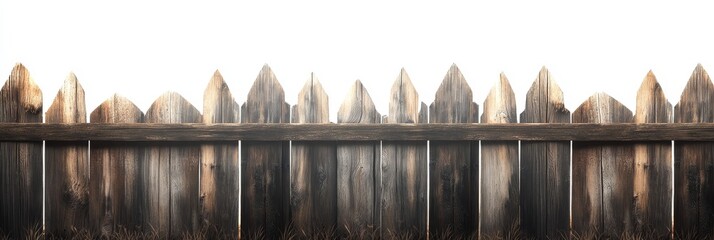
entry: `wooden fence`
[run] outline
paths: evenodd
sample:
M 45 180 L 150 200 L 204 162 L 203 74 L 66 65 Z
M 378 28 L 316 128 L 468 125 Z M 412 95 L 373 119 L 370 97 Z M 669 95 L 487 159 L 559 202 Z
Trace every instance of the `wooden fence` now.
M 177 237 L 184 233 L 210 228 L 247 239 L 262 231 L 267 238 L 276 238 L 289 228 L 302 235 L 333 228 L 338 234 L 377 233 L 369 236 L 402 237 L 506 236 L 518 231 L 521 237 L 562 238 L 594 231 L 609 237 L 627 233 L 652 232 L 663 238 L 675 233 L 712 234 L 714 221 L 714 86 L 701 65 L 696 67 L 678 103 L 673 109 L 651 71 L 647 74 L 638 92 L 635 114 L 605 93 L 596 93 L 571 113 L 564 107 L 562 91 L 544 67 L 527 93 L 525 108 L 518 123 L 515 95 L 503 73 L 481 107 L 473 101 L 471 89 L 456 66 L 450 68 L 429 107 L 420 101 L 408 75 L 403 69 L 392 86 L 388 116 L 378 113 L 365 87 L 358 81 L 351 87 L 338 111 L 337 124 L 329 123 L 328 97 L 314 74 L 306 83 L 293 107 L 286 103 L 282 88 L 268 65 L 262 68 L 243 105 L 236 103 L 221 75 L 217 71 L 206 88 L 202 113 L 175 92 L 161 95 L 144 114 L 128 99 L 114 95 L 91 112 L 87 124 L 83 89 L 73 74 L 68 77 L 42 119 L 42 94 L 23 65 L 16 65 L 0 94 L 0 232 L 14 238 L 43 223 L 47 232 L 60 237 L 83 229 L 97 235 L 110 235 L 120 231 L 154 232 L 161 236 Z

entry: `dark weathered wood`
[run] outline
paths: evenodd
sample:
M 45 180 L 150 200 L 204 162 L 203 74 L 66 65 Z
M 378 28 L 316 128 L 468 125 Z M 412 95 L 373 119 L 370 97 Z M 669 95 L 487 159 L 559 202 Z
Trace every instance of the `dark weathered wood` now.
M 379 209 L 380 200 L 378 192 L 380 188 L 379 148 L 380 144 L 377 140 L 367 142 L 337 142 L 337 226 L 341 234 L 346 234 L 353 232 L 379 227 Z M 337 115 L 337 123 L 351 123 L 355 124 L 370 123 L 375 124 L 380 122 L 380 114 L 376 111 L 374 103 L 362 84 L 358 79 L 346 95 Z
M 144 159 L 149 166 L 146 174 L 149 206 L 146 212 L 149 218 L 147 229 L 156 230 L 160 236 L 178 237 L 184 232 L 197 230 L 199 225 L 199 163 L 201 151 L 197 144 L 185 143 L 176 143 L 172 144 L 150 144 L 146 151 Z M 200 122 L 202 117 L 199 111 L 180 95 L 174 92 L 169 92 L 160 96 L 150 107 L 145 116 L 145 123 L 177 123 Z
M 46 176 L 45 181 L 46 194 L 45 209 L 46 229 L 51 234 L 59 236 L 68 236 L 73 229 L 86 230 L 89 226 L 88 218 L 89 210 L 89 172 L 88 141 L 74 142 L 59 142 L 47 141 L 45 147 Z M 46 113 L 46 123 L 86 123 L 86 112 L 84 91 L 74 74 L 69 75 Z
M 672 225 L 672 146 L 671 141 L 639 143 L 634 145 L 634 157 L 635 161 L 634 178 L 634 191 L 635 201 L 634 205 L 635 231 L 642 233 L 655 233 L 658 238 L 668 238 Z M 651 70 L 643 81 L 638 92 L 636 110 L 634 118 L 634 123 L 672 123 L 672 105 L 668 102 L 662 89 Z
M 572 220 L 573 224 L 573 230 L 581 234 L 591 231 L 598 231 L 611 237 L 616 237 L 624 233 L 631 233 L 634 229 L 633 204 L 636 200 L 633 196 L 634 166 L 633 145 L 624 143 L 610 142 L 606 143 L 574 141 L 572 158 L 573 170 Z M 611 97 L 603 93 L 597 93 L 584 102 L 579 108 L 574 111 L 572 119 L 573 123 L 588 123 L 633 122 L 632 112 Z
M 239 236 L 239 203 L 240 183 L 239 166 L 240 168 L 238 142 L 234 141 L 201 145 L 201 176 L 200 185 L 201 223 L 203 228 L 209 229 L 208 234 L 218 233 L 214 229 L 233 236 Z M 239 115 L 240 107 L 235 101 L 226 83 L 220 73 L 216 70 L 204 92 L 203 107 L 203 123 L 211 124 L 216 123 L 236 123 L 240 121 Z
M 11 238 L 21 238 L 27 229 L 42 225 L 43 168 L 42 170 L 42 141 L 24 142 L 3 142 L 7 139 L 4 134 L 0 134 L 0 191 L 2 195 L 0 199 L 0 232 Z M 28 70 L 21 64 L 17 64 L 14 68 L 0 91 L 0 123 L 42 123 L 42 92 L 31 78 Z
M 382 171 L 381 202 L 382 235 L 388 237 L 413 232 L 422 233 L 426 231 L 426 217 L 427 213 L 426 202 L 426 181 L 427 175 L 426 150 L 427 146 L 425 141 L 382 141 Z M 406 71 L 402 69 L 394 83 L 391 89 L 387 122 L 392 123 L 417 123 L 419 119 L 419 97 Z
M 513 227 L 519 224 L 519 157 L 517 141 L 481 141 L 481 173 L 482 171 L 480 190 L 481 190 L 480 235 L 489 237 L 504 236 L 510 232 Z M 481 117 L 481 123 L 517 123 L 516 102 L 514 93 L 505 75 L 501 73 L 499 81 L 492 87 L 483 105 L 483 113 Z
M 443 233 L 449 229 L 458 235 L 474 235 L 478 229 L 479 214 L 478 210 L 479 182 L 479 147 L 478 142 L 462 141 L 430 141 L 430 158 L 429 162 L 430 176 L 430 197 L 429 232 L 433 236 Z M 456 65 L 452 65 L 436 93 L 434 102 L 430 106 L 429 123 L 478 123 L 478 105 L 473 100 L 471 89 Z
M 569 207 L 570 203 L 570 142 L 564 141 L 544 142 L 540 141 L 536 142 L 521 141 L 521 148 L 520 191 L 521 197 L 520 207 L 521 217 L 521 229 L 526 237 L 537 238 L 560 238 L 568 234 L 570 219 Z M 526 124 L 539 123 L 548 123 L 570 125 L 570 111 L 564 107 L 563 93 L 546 68 L 542 67 L 526 96 L 525 110 L 521 113 L 519 126 Z M 592 128 L 587 132 L 598 132 Z M 547 139 L 551 140 L 567 140 L 565 139 Z M 564 129 L 563 132 L 573 132 Z
M 93 233 L 102 236 L 109 236 L 125 229 L 131 231 L 143 231 L 150 232 L 150 229 L 142 229 L 143 223 L 149 218 L 143 211 L 146 207 L 146 187 L 144 183 L 144 172 L 146 168 L 143 159 L 143 148 L 137 143 L 92 141 L 90 152 L 89 213 L 90 225 Z M 118 95 L 114 95 L 96 108 L 90 115 L 90 123 L 143 123 L 144 113 L 128 99 Z
M 675 231 L 679 233 L 688 232 L 692 234 L 711 234 L 714 225 L 714 143 L 708 142 L 691 142 L 675 141 L 675 152 L 674 156 L 675 162 L 675 186 L 674 217 Z M 674 123 L 709 123 L 714 122 L 714 87 L 709 76 L 700 64 L 696 66 L 682 94 L 679 102 L 674 109 Z
M 290 207 L 293 227 L 300 233 L 311 235 L 314 231 L 323 232 L 336 227 L 337 213 L 337 169 L 336 150 L 334 142 L 305 142 L 293 141 L 291 148 L 291 178 Z M 310 78 L 306 83 L 298 96 L 297 104 L 292 108 L 292 123 L 329 123 L 329 99 L 317 78 L 312 73 Z
M 242 172 L 241 219 L 242 231 L 249 236 L 259 231 L 264 232 L 268 238 L 276 238 L 280 232 L 286 228 L 289 218 L 289 142 L 265 141 L 242 141 L 241 160 Z M 290 107 L 286 102 L 283 90 L 273 72 L 268 66 L 264 64 L 253 85 L 241 110 L 241 123 L 288 123 Z

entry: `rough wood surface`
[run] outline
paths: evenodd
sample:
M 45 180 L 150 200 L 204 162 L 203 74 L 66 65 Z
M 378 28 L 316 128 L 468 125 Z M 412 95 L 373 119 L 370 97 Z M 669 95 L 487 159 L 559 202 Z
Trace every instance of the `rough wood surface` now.
M 337 142 L 337 226 L 342 234 L 359 230 L 379 227 L 379 192 L 380 187 L 379 154 L 380 144 L 377 140 L 367 142 Z M 362 83 L 358 80 L 347 93 L 343 102 L 339 109 L 337 116 L 338 123 L 351 123 L 355 124 L 370 123 L 375 124 L 380 122 L 380 117 L 371 98 Z
M 426 232 L 427 200 L 427 187 L 426 183 L 427 177 L 427 145 L 425 141 L 382 141 L 382 153 L 381 176 L 382 180 L 381 191 L 381 223 L 383 236 L 388 237 L 413 232 Z M 405 70 L 403 68 L 392 86 L 390 96 L 388 123 L 418 123 L 419 117 L 419 101 L 417 92 Z
M 336 150 L 334 142 L 305 142 L 293 141 L 291 149 L 291 177 L 290 207 L 293 227 L 299 232 L 310 235 L 314 232 L 324 232 L 336 226 L 337 212 L 337 169 Z M 292 109 L 292 123 L 329 123 L 329 99 L 318 79 L 312 74 L 298 95 L 297 103 Z
M 613 142 L 605 143 L 575 141 L 573 145 L 572 161 L 573 167 L 573 175 L 572 214 L 573 230 L 582 235 L 590 231 L 598 231 L 611 237 L 617 237 L 624 233 L 631 233 L 634 229 L 634 215 L 633 204 L 636 200 L 633 196 L 634 166 L 633 146 L 630 144 Z M 584 102 L 579 108 L 574 111 L 572 119 L 573 123 L 584 123 L 633 122 L 632 112 L 611 97 L 603 93 L 597 93 Z
M 526 237 L 539 238 L 559 238 L 568 234 L 570 221 L 570 214 L 568 210 L 570 205 L 570 142 L 562 141 L 544 142 L 540 141 L 536 142 L 522 141 L 521 146 L 520 193 L 521 228 Z M 520 117 L 520 123 L 549 123 L 570 125 L 570 111 L 565 108 L 562 91 L 545 67 L 543 67 L 527 93 L 525 108 Z M 589 132 L 598 132 L 591 129 Z M 573 132 L 565 130 L 562 132 Z
M 92 141 L 91 144 L 90 155 L 89 210 L 90 223 L 93 234 L 104 236 L 109 236 L 125 229 L 131 231 L 150 232 L 150 229 L 143 229 L 143 224 L 149 217 L 142 211 L 147 207 L 145 198 L 147 189 L 144 182 L 146 167 L 143 160 L 143 147 L 138 143 Z M 118 95 L 114 95 L 97 107 L 90 115 L 90 123 L 143 123 L 144 113 L 128 99 Z
M 264 232 L 268 238 L 276 238 L 280 231 L 284 230 L 289 220 L 289 146 L 289 142 L 267 141 L 243 141 L 241 153 L 242 180 L 241 211 L 241 229 L 248 237 L 259 231 Z M 282 88 L 274 74 L 268 66 L 264 64 L 253 85 L 241 110 L 241 123 L 288 123 L 290 107 L 285 101 L 285 96 Z
M 513 227 L 519 225 L 519 157 L 517 141 L 481 141 L 481 183 L 480 187 L 481 193 L 480 232 L 481 236 L 504 236 L 509 233 Z M 517 123 L 516 102 L 514 93 L 506 76 L 502 72 L 499 80 L 491 89 L 483 105 L 483 113 L 481 117 L 481 123 Z
M 149 164 L 146 183 L 149 206 L 146 212 L 150 219 L 148 229 L 155 229 L 160 236 L 176 238 L 186 231 L 197 231 L 199 224 L 199 163 L 201 151 L 199 145 L 188 143 L 159 144 L 153 142 L 146 150 L 144 161 Z M 160 96 L 147 111 L 145 117 L 145 123 L 194 123 L 201 122 L 201 113 L 180 95 L 174 92 L 169 92 Z
M 0 230 L 10 238 L 19 238 L 24 235 L 27 229 L 42 225 L 43 169 L 42 141 L 26 142 L 3 142 L 7 139 L 3 133 L 0 138 L 0 191 L 3 195 L 0 199 Z M 42 93 L 30 76 L 29 72 L 22 64 L 17 64 L 14 68 L 0 91 L 0 123 L 42 123 Z
M 663 141 L 661 142 L 635 143 L 634 148 L 635 169 L 634 174 L 634 188 L 635 204 L 634 208 L 635 224 L 635 231 L 642 233 L 654 233 L 660 238 L 666 238 L 672 228 L 672 148 L 671 141 Z M 634 123 L 672 123 L 672 105 L 668 102 L 662 89 L 651 70 L 643 81 L 637 94 L 636 109 L 634 119 Z
M 89 226 L 88 218 L 89 200 L 89 175 L 88 142 L 57 142 L 47 141 L 45 147 L 46 176 L 45 180 L 46 196 L 45 206 L 46 212 L 46 228 L 49 233 L 59 236 L 68 236 L 74 229 L 87 230 Z M 86 123 L 86 112 L 84 91 L 74 74 L 69 74 L 62 87 L 57 94 L 52 104 L 46 112 L 46 123 Z
M 479 147 L 478 142 L 462 141 L 430 141 L 430 157 L 429 164 L 430 174 L 429 229 L 431 237 L 446 232 L 448 228 L 456 234 L 468 236 L 477 233 L 479 214 L 478 210 L 479 182 Z M 456 65 L 452 65 L 441 84 L 436 93 L 434 102 L 430 106 L 429 123 L 478 123 L 478 105 L 474 103 L 471 89 Z
M 714 226 L 714 178 L 714 143 L 706 142 L 691 142 L 675 141 L 675 152 L 674 156 L 675 162 L 675 190 L 674 213 L 675 231 L 679 233 L 686 232 L 704 234 L 710 234 Z M 714 122 L 714 87 L 709 76 L 702 66 L 698 65 L 693 72 L 682 94 L 679 102 L 674 109 L 674 123 L 709 123 Z
M 240 165 L 238 141 L 206 144 L 201 145 L 201 174 L 200 185 L 201 223 L 203 228 L 218 230 L 236 237 L 239 233 L 239 206 L 240 180 L 239 169 Z M 240 121 L 239 115 L 240 109 L 219 71 L 216 70 L 204 92 L 203 105 L 203 123 L 211 124 L 216 123 L 236 123 Z M 209 230 L 210 235 L 218 232 Z

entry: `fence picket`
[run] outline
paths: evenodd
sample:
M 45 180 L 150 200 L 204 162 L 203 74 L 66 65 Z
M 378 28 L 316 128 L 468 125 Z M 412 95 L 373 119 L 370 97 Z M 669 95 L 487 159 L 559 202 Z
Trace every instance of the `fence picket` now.
M 43 198 L 42 141 L 22 142 L 5 142 L 0 139 L 0 192 L 4 193 L 0 200 L 0 239 L 4 233 L 10 238 L 20 238 L 29 229 L 34 229 L 41 226 L 43 218 L 42 214 Z M 21 64 L 16 64 L 0 92 L 0 122 L 7 123 L 42 123 L 42 92 L 30 76 L 29 71 Z
M 518 174 L 519 168 L 518 141 L 481 141 L 481 199 L 481 227 L 480 232 L 482 236 L 505 236 L 519 225 L 519 189 Z M 483 113 L 481 117 L 481 123 L 517 123 L 516 106 L 516 101 L 514 93 L 506 76 L 502 72 L 499 80 L 491 89 L 483 105 Z
M 288 222 L 289 212 L 289 142 L 282 142 L 278 141 L 270 142 L 243 141 L 241 153 L 242 184 L 241 207 L 241 219 L 242 229 L 248 238 L 264 233 L 267 238 L 276 238 L 280 231 L 284 230 Z M 241 109 L 241 123 L 288 123 L 290 107 L 285 101 L 284 90 L 268 65 L 264 65 L 252 86 L 247 98 Z
M 427 202 L 426 195 L 427 162 L 426 141 L 382 141 L 382 161 L 381 170 L 382 184 L 381 198 L 382 210 L 381 214 L 382 234 L 387 237 L 401 236 L 412 233 L 422 234 L 426 231 Z M 419 107 L 418 94 L 405 70 L 403 68 L 392 86 L 390 95 L 389 114 L 387 118 L 387 123 L 417 123 L 419 119 Z
M 200 148 L 197 144 L 185 143 L 172 143 L 170 144 L 151 144 L 145 154 L 145 161 L 149 164 L 147 180 L 149 208 L 147 213 L 150 219 L 150 228 L 156 229 L 160 236 L 178 237 L 183 233 L 198 230 L 199 193 L 198 178 L 199 170 Z M 201 122 L 201 113 L 177 92 L 167 92 L 159 97 L 146 112 L 145 123 L 196 123 Z
M 239 236 L 239 195 L 240 191 L 239 158 L 239 149 L 238 142 L 201 144 L 201 166 L 200 187 L 201 221 L 202 227 L 208 229 L 208 234 L 224 234 L 228 236 Z M 239 115 L 240 110 L 220 72 L 216 70 L 204 92 L 203 105 L 203 123 L 236 123 L 240 121 Z M 213 237 L 222 237 L 218 236 L 211 235 Z
M 634 146 L 635 169 L 634 174 L 634 189 L 635 203 L 634 210 L 635 222 L 635 231 L 642 233 L 654 233 L 660 238 L 666 238 L 672 228 L 672 216 L 671 212 L 672 204 L 672 145 L 670 141 L 657 142 L 637 143 Z M 662 89 L 651 70 L 643 81 L 637 94 L 636 112 L 634 118 L 634 123 L 672 123 L 672 105 L 668 102 Z
M 679 234 L 686 232 L 703 236 L 711 233 L 714 226 L 714 189 L 711 185 L 714 181 L 714 144 L 710 142 L 687 142 L 675 141 L 675 152 L 674 156 L 675 164 L 675 192 L 674 211 L 675 231 Z M 682 94 L 679 102 L 674 108 L 674 123 L 707 123 L 714 122 L 714 87 L 708 74 L 700 64 L 696 66 Z
M 440 236 L 450 230 L 455 234 L 467 236 L 475 234 L 478 229 L 479 170 L 479 146 L 477 141 L 430 141 L 430 158 L 429 162 L 430 172 L 430 215 L 429 226 L 430 236 Z M 430 105 L 429 123 L 478 123 L 478 105 L 473 100 L 471 89 L 456 65 L 452 65 L 443 80 L 435 95 L 435 101 Z
M 380 188 L 379 153 L 379 142 L 375 141 L 368 142 L 337 142 L 337 226 L 341 234 L 345 234 L 362 230 L 373 231 L 379 226 L 380 197 L 378 192 Z M 337 119 L 338 123 L 379 123 L 382 117 L 377 111 L 373 102 L 367 91 L 358 79 L 346 96 L 338 112 Z
M 51 234 L 59 236 L 67 236 L 72 233 L 73 229 L 82 230 L 88 230 L 89 185 L 88 141 L 72 142 L 54 142 L 48 141 L 45 146 L 46 160 L 46 196 L 49 200 L 45 202 L 46 212 L 47 231 Z M 86 123 L 86 112 L 84 92 L 75 75 L 70 73 L 51 105 L 46 112 L 46 123 Z

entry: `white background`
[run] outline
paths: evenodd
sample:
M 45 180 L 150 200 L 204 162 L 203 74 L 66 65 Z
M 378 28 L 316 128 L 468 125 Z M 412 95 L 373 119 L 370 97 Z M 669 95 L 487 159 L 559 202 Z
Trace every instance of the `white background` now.
M 214 70 L 220 70 L 239 103 L 243 102 L 263 63 L 271 66 L 285 89 L 287 103 L 295 104 L 299 89 L 314 71 L 330 96 L 330 111 L 332 122 L 344 95 L 357 78 L 363 82 L 382 114 L 387 114 L 389 90 L 402 67 L 407 70 L 423 101 L 429 104 L 450 65 L 457 63 L 474 92 L 474 101 L 481 104 L 501 71 L 507 75 L 515 91 L 519 114 L 523 109 L 526 92 L 542 66 L 547 66 L 565 93 L 566 107 L 572 111 L 597 90 L 607 92 L 634 111 L 636 90 L 649 69 L 653 70 L 673 105 L 678 101 L 681 92 L 697 62 L 714 72 L 714 9 L 709 2 L 661 1 L 594 1 L 590 2 L 558 1 L 531 2 L 487 1 L 480 3 L 442 1 L 362 1 L 220 2 L 198 1 L 2 1 L 0 5 L 0 75 L 3 82 L 16 62 L 23 62 L 43 91 L 45 111 L 50 104 L 68 73 L 73 70 L 85 88 L 88 113 L 115 92 L 130 98 L 145 112 L 156 97 L 168 90 L 177 91 L 201 110 L 203 92 Z

